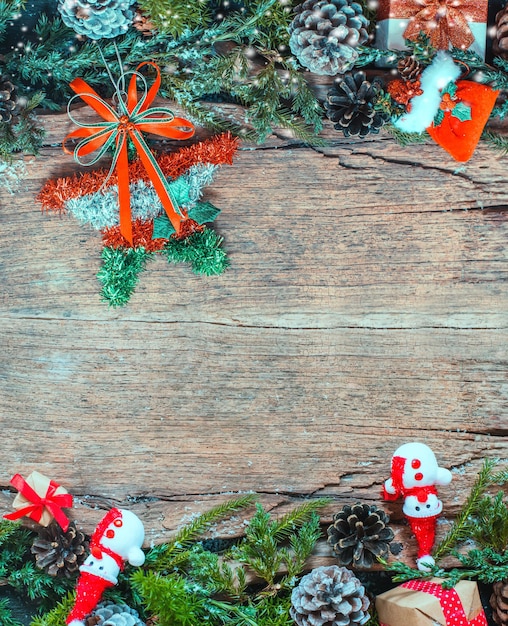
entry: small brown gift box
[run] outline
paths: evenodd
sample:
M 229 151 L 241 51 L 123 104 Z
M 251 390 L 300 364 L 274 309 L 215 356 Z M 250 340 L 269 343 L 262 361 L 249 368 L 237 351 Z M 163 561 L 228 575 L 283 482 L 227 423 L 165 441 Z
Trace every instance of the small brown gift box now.
M 488 626 L 482 606 L 476 582 L 470 581 L 459 581 L 453 589 L 442 589 L 442 579 L 434 578 L 430 580 L 413 580 L 377 596 L 376 603 L 380 626 Z
M 25 480 L 19 473 L 13 476 L 10 483 L 19 491 L 13 502 L 13 507 L 17 512 L 3 516 L 7 519 L 14 520 L 24 516 L 29 517 L 43 526 L 48 526 L 54 518 L 65 531 L 68 527 L 69 523 L 67 518 L 63 512 L 61 507 L 72 507 L 73 499 L 66 489 L 37 471 L 33 471 Z

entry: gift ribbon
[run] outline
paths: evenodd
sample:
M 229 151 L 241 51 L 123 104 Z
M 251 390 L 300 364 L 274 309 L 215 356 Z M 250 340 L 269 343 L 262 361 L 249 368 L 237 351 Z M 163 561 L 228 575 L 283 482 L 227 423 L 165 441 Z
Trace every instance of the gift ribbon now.
M 446 626 L 487 626 L 487 622 L 485 614 L 483 610 L 474 618 L 470 621 L 466 616 L 461 599 L 455 589 L 445 589 L 440 585 L 431 581 L 419 580 L 411 580 L 400 586 L 414 591 L 418 591 L 432 595 L 438 599 L 443 612 Z M 389 626 L 385 624 L 380 623 L 380 626 Z
M 11 520 L 16 520 L 24 516 L 29 517 L 35 521 L 39 522 L 46 508 L 52 514 L 56 522 L 60 525 L 64 532 L 68 531 L 69 524 L 69 520 L 62 510 L 62 507 L 72 507 L 73 503 L 73 498 L 71 494 L 57 494 L 55 493 L 59 486 L 56 482 L 50 480 L 46 494 L 43 498 L 32 488 L 20 474 L 15 474 L 9 483 L 18 490 L 22 496 L 23 496 L 32 503 L 12 513 L 4 515 L 4 518 Z
M 180 233 L 180 226 L 185 217 L 178 209 L 178 205 L 173 198 L 167 181 L 155 158 L 144 140 L 143 132 L 155 134 L 163 137 L 182 140 L 189 138 L 194 134 L 194 128 L 191 122 L 181 117 L 175 117 L 171 110 L 165 107 L 150 107 L 159 89 L 161 82 L 160 70 L 156 64 L 151 62 L 142 62 L 133 73 L 129 82 L 125 103 L 122 97 L 118 97 L 118 112 L 111 107 L 81 78 L 76 78 L 70 83 L 70 87 L 76 94 L 69 103 L 78 97 L 88 104 L 105 122 L 97 124 L 84 124 L 70 117 L 79 128 L 66 136 L 63 143 L 64 151 L 74 155 L 75 160 L 82 165 L 94 165 L 109 149 L 113 147 L 113 158 L 106 182 L 116 168 L 118 179 L 120 230 L 127 241 L 133 244 L 129 181 L 127 138 L 131 139 L 176 233 Z M 156 71 L 156 78 L 149 90 L 144 77 L 137 71 L 146 65 L 154 67 Z M 138 101 L 137 84 L 138 76 L 144 82 L 144 92 Z M 81 139 L 72 152 L 66 148 L 67 141 L 76 138 Z M 83 162 L 80 158 L 97 151 L 96 155 L 91 161 Z M 117 83 L 117 93 L 121 93 Z
M 438 49 L 449 49 L 450 43 L 454 47 L 465 49 L 469 48 L 474 42 L 474 37 L 469 26 L 468 22 L 485 22 L 487 18 L 487 2 L 477 0 L 383 0 L 378 10 L 378 20 L 389 19 L 410 19 L 409 23 L 403 35 L 405 39 L 415 40 L 421 32 L 428 36 L 432 45 Z

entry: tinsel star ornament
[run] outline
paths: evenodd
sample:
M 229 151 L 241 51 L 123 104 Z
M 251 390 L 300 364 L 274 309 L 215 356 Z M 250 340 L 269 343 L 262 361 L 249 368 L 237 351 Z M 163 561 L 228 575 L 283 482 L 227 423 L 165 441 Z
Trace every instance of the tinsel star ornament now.
M 468 161 L 472 157 L 484 128 L 494 107 L 499 92 L 489 86 L 472 81 L 458 80 L 462 71 L 446 51 L 438 51 L 431 64 L 422 72 L 418 94 L 411 98 L 407 106 L 407 112 L 394 121 L 394 125 L 402 131 L 410 133 L 420 133 L 425 131 L 455 159 L 462 162 Z M 400 103 L 406 103 L 401 95 Z

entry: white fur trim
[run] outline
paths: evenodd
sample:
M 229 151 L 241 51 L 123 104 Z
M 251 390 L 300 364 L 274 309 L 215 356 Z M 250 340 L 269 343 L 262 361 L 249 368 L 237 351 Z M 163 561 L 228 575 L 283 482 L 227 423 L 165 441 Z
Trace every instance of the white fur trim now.
M 439 108 L 441 101 L 441 90 L 460 76 L 461 70 L 454 62 L 452 57 L 445 51 L 439 51 L 435 56 L 430 66 L 425 69 L 421 76 L 421 87 L 423 94 L 416 96 L 410 101 L 411 111 L 403 115 L 398 119 L 394 121 L 394 125 L 401 130 L 407 132 L 422 132 L 430 126 Z

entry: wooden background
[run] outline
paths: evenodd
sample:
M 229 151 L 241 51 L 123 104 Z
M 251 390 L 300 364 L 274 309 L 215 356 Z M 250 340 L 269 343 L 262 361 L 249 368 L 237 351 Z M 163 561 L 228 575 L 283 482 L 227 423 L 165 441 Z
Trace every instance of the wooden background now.
M 107 508 L 115 505 L 131 508 L 144 519 L 148 544 L 165 540 L 182 522 L 239 492 L 257 492 L 262 503 L 277 515 L 305 498 L 327 495 L 334 499 L 323 515 L 324 526 L 342 505 L 359 501 L 382 505 L 392 516 L 406 561 L 414 558 L 414 543 L 403 523 L 399 505 L 380 502 L 380 486 L 389 475 L 391 454 L 402 443 L 418 439 L 433 447 L 440 464 L 453 470 L 454 482 L 439 491 L 446 507 L 438 531 L 444 533 L 467 494 L 485 457 L 506 459 L 508 370 L 507 219 L 506 160 L 481 144 L 470 163 L 460 165 L 434 144 L 401 147 L 386 133 L 363 140 L 346 139 L 326 128 L 327 147 L 312 149 L 279 132 L 263 145 L 242 145 L 232 166 L 224 166 L 206 197 L 223 210 L 215 225 L 225 241 L 232 265 L 221 277 L 196 277 L 186 265 L 170 266 L 162 257 L 149 264 L 128 306 L 113 310 L 99 300 L 100 235 L 69 216 L 43 215 L 34 198 L 48 177 L 67 175 L 78 168 L 58 145 L 70 126 L 65 114 L 46 117 L 47 142 L 38 159 L 26 161 L 26 178 L 14 196 L 4 191 L 0 197 L 0 416 L 2 448 L 0 459 L 0 512 L 9 512 L 14 494 L 7 486 L 12 475 L 37 470 L 65 485 L 77 498 L 72 515 L 89 533 Z M 240 535 L 251 512 L 247 511 L 212 530 L 215 536 Z M 324 541 L 316 558 L 322 563 L 331 557 Z

